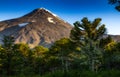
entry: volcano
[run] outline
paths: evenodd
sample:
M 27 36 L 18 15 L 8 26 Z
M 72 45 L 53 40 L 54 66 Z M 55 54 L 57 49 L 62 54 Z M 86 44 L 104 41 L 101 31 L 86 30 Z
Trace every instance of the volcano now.
M 58 40 L 62 38 L 69 38 L 70 32 L 72 28 L 72 26 L 68 23 L 63 20 L 59 17 L 48 10 L 47 10 L 43 8 L 40 8 L 36 9 L 29 13 L 19 18 L 12 19 L 3 21 L 0 22 L 0 44 L 2 44 L 2 40 L 4 36 L 4 35 L 9 36 L 13 36 L 15 40 L 15 43 L 23 43 L 27 44 L 32 48 L 38 45 L 43 45 L 41 46 L 49 47 L 57 40 Z

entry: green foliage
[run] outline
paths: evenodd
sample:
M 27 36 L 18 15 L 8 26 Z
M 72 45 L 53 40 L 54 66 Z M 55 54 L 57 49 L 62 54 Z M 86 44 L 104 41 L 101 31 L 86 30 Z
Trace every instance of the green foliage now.
M 30 52 L 30 49 L 28 45 L 23 43 L 19 44 L 15 44 L 14 47 L 15 48 L 17 48 L 15 49 L 23 55 L 23 56 L 28 57 Z
M 103 38 L 100 40 L 99 46 L 100 46 L 100 48 L 102 48 L 105 49 L 105 47 L 107 47 L 109 43 L 114 42 L 114 40 L 111 38 L 111 36 L 108 36 L 109 37 Z M 107 35 L 106 35 L 107 36 Z
M 71 34 L 71 39 L 75 44 L 76 42 L 76 45 L 80 46 L 81 50 L 81 53 L 79 53 L 85 55 L 88 61 L 87 62 L 89 66 L 90 69 L 94 71 L 96 71 L 94 70 L 98 68 L 98 67 L 97 65 L 101 64 L 100 63 L 100 60 L 99 60 L 102 56 L 101 48 L 99 47 L 99 43 L 101 39 L 102 36 L 106 33 L 106 29 L 104 23 L 102 26 L 100 23 L 101 19 L 99 18 L 96 19 L 92 22 L 87 19 L 88 18 L 84 18 L 80 21 L 82 22 L 78 22 L 78 21 L 74 23 L 75 27 L 72 29 Z M 95 68 L 96 66 L 97 66 L 97 68 Z
M 17 55 L 14 49 L 13 48 L 13 44 L 14 46 L 13 41 L 14 43 L 14 38 L 10 36 L 4 36 L 3 42 L 3 46 L 1 48 L 0 53 L 1 51 L 0 57 L 2 65 L 1 68 L 1 72 L 6 74 L 9 75 L 13 74 L 13 71 L 15 70 L 11 69 L 15 67 L 13 66 L 17 63 L 12 61 L 16 60 L 15 57 Z
M 4 44 L 3 43 L 3 47 L 6 47 L 7 49 L 11 49 L 13 45 L 14 41 L 14 37 L 10 36 L 4 36 L 3 40 L 2 40 Z
M 105 62 L 104 60 L 105 66 L 107 69 L 118 69 L 119 71 L 120 67 L 119 69 L 120 61 L 120 50 L 119 46 L 120 48 L 120 43 L 115 43 L 114 41 L 110 43 L 106 46 L 106 53 L 105 51 L 104 56 Z
M 15 44 L 14 47 L 16 51 L 20 53 L 19 59 L 21 56 L 21 63 L 22 61 L 21 65 L 21 69 L 20 74 L 30 74 L 28 73 L 33 74 L 33 69 L 32 71 L 33 67 L 33 64 L 32 66 L 33 60 L 33 56 L 32 58 L 33 53 L 32 50 L 30 50 L 29 46 L 26 44 L 21 44 L 23 43 L 19 44 Z
M 71 43 L 70 39 L 66 38 L 63 38 L 59 40 L 54 43 L 54 44 L 50 49 L 50 54 L 56 56 L 61 62 L 62 67 L 61 65 L 61 67 L 63 71 L 68 71 L 69 67 L 70 55 L 71 51 L 72 53 L 73 48 L 72 41 Z
M 40 75 L 44 73 L 46 70 L 47 72 L 47 63 L 48 65 L 47 61 L 48 63 L 47 57 L 46 57 L 49 50 L 49 49 L 42 46 L 36 46 L 36 47 L 32 49 L 33 55 L 32 54 L 33 58 L 33 65 L 34 69 L 33 67 L 35 73 L 37 74 L 41 74 Z
M 46 48 L 42 46 L 36 46 L 34 49 L 33 47 L 34 57 L 44 57 L 45 56 L 44 53 L 45 55 L 48 51 L 48 48 Z
M 96 18 L 93 22 L 89 21 L 86 17 L 82 19 L 81 22 L 83 23 L 78 22 L 78 21 L 74 23 L 75 27 L 72 29 L 71 34 L 71 39 L 74 41 L 78 41 L 76 40 L 80 41 L 90 39 L 94 41 L 98 40 L 99 37 L 100 39 L 101 35 L 102 37 L 104 33 L 105 35 L 106 29 L 104 24 L 102 25 L 100 25 L 101 18 L 100 20 L 100 18 Z

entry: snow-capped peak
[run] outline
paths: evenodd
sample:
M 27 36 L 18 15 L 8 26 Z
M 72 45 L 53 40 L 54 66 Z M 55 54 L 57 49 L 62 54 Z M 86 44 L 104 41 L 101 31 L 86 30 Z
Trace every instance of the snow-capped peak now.
M 67 23 L 67 22 L 58 17 L 58 16 L 47 9 L 45 8 L 39 8 L 40 10 L 44 10 L 50 13 L 54 16 L 58 18 L 58 19 L 63 21 L 63 22 Z M 48 18 L 49 18 L 49 17 L 48 16 Z
M 57 17 L 57 15 L 48 10 L 44 8 L 39 8 L 40 10 L 44 10 L 50 13 L 54 16 Z

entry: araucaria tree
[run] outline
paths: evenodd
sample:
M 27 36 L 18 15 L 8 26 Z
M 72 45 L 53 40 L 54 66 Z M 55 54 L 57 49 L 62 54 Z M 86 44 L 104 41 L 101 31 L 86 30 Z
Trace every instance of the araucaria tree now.
M 89 69 L 92 71 L 97 71 L 97 70 L 101 63 L 102 54 L 103 50 L 100 48 L 99 44 L 101 39 L 106 32 L 106 29 L 104 24 L 100 25 L 102 24 L 100 24 L 101 20 L 100 18 L 96 18 L 94 21 L 90 22 L 92 21 L 89 21 L 86 17 L 82 19 L 81 22 L 78 21 L 74 23 L 74 27 L 71 31 L 71 35 L 70 37 L 73 42 L 77 45 L 80 46 L 81 50 L 81 54 L 85 55 L 87 60 L 87 64 L 89 65 Z

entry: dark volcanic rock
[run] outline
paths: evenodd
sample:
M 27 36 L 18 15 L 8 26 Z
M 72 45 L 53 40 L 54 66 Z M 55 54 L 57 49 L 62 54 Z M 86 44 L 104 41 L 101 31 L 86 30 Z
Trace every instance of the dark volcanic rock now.
M 72 26 L 68 23 L 61 19 L 59 17 L 47 10 L 42 8 L 38 9 L 33 10 L 31 13 L 30 13 L 19 18 L 8 20 L 0 22 L 0 43 L 2 43 L 3 35 L 10 35 L 14 36 L 15 40 L 15 43 L 25 43 L 29 44 L 30 47 L 34 47 L 38 45 L 42 45 L 48 47 L 57 40 L 59 40 L 61 38 L 65 37 L 69 37 L 70 31 L 72 28 Z

